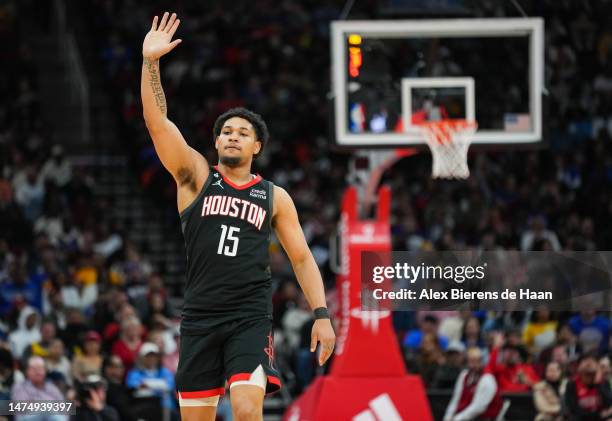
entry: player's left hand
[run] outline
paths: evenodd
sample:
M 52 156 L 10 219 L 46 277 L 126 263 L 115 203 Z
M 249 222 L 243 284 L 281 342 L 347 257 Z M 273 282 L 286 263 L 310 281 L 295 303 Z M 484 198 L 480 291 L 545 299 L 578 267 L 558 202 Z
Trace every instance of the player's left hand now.
M 329 358 L 332 355 L 336 339 L 335 334 L 330 319 L 316 319 L 313 325 L 311 336 L 311 352 L 315 351 L 319 341 L 321 345 L 319 356 L 319 365 L 322 366 Z

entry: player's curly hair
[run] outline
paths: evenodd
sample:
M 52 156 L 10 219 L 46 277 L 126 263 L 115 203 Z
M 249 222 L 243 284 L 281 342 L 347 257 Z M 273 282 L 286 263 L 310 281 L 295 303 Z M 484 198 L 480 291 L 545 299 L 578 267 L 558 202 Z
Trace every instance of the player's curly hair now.
M 213 127 L 213 138 L 215 139 L 220 135 L 222 127 L 228 119 L 235 117 L 240 117 L 250 122 L 253 126 L 256 134 L 257 140 L 261 142 L 261 149 L 254 157 L 258 156 L 262 153 L 269 138 L 269 132 L 266 124 L 261 115 L 242 107 L 235 108 L 231 108 L 219 116 L 216 120 Z

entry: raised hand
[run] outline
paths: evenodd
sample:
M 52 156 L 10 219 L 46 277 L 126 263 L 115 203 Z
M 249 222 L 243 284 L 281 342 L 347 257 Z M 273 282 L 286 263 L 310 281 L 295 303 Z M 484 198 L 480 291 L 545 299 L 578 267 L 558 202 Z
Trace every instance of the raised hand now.
M 158 27 L 158 16 L 154 17 L 151 28 L 145 37 L 142 49 L 143 58 L 150 60 L 156 60 L 169 52 L 181 43 L 182 39 L 171 40 L 176 31 L 180 23 L 180 19 L 177 19 L 175 12 L 170 17 L 168 12 L 165 12 Z

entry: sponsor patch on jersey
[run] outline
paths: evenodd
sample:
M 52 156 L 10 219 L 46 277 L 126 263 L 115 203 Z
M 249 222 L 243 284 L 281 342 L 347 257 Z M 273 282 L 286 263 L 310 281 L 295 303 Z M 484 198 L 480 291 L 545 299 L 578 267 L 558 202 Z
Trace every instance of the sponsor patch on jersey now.
M 266 190 L 255 189 L 251 189 L 249 194 L 252 198 L 253 197 L 261 199 L 265 199 L 267 198 L 266 193 L 267 193 Z

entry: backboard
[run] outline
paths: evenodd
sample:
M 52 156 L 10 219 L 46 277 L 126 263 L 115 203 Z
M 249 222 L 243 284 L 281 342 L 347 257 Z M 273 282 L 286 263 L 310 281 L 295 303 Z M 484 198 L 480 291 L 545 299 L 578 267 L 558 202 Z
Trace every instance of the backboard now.
M 336 143 L 341 146 L 361 148 L 423 145 L 425 141 L 413 124 L 421 119 L 458 118 L 478 121 L 478 129 L 474 135 L 472 144 L 499 145 L 518 145 L 533 144 L 542 141 L 542 102 L 544 59 L 543 20 L 539 18 L 497 19 L 448 19 L 369 21 L 338 21 L 332 23 L 332 69 Z

